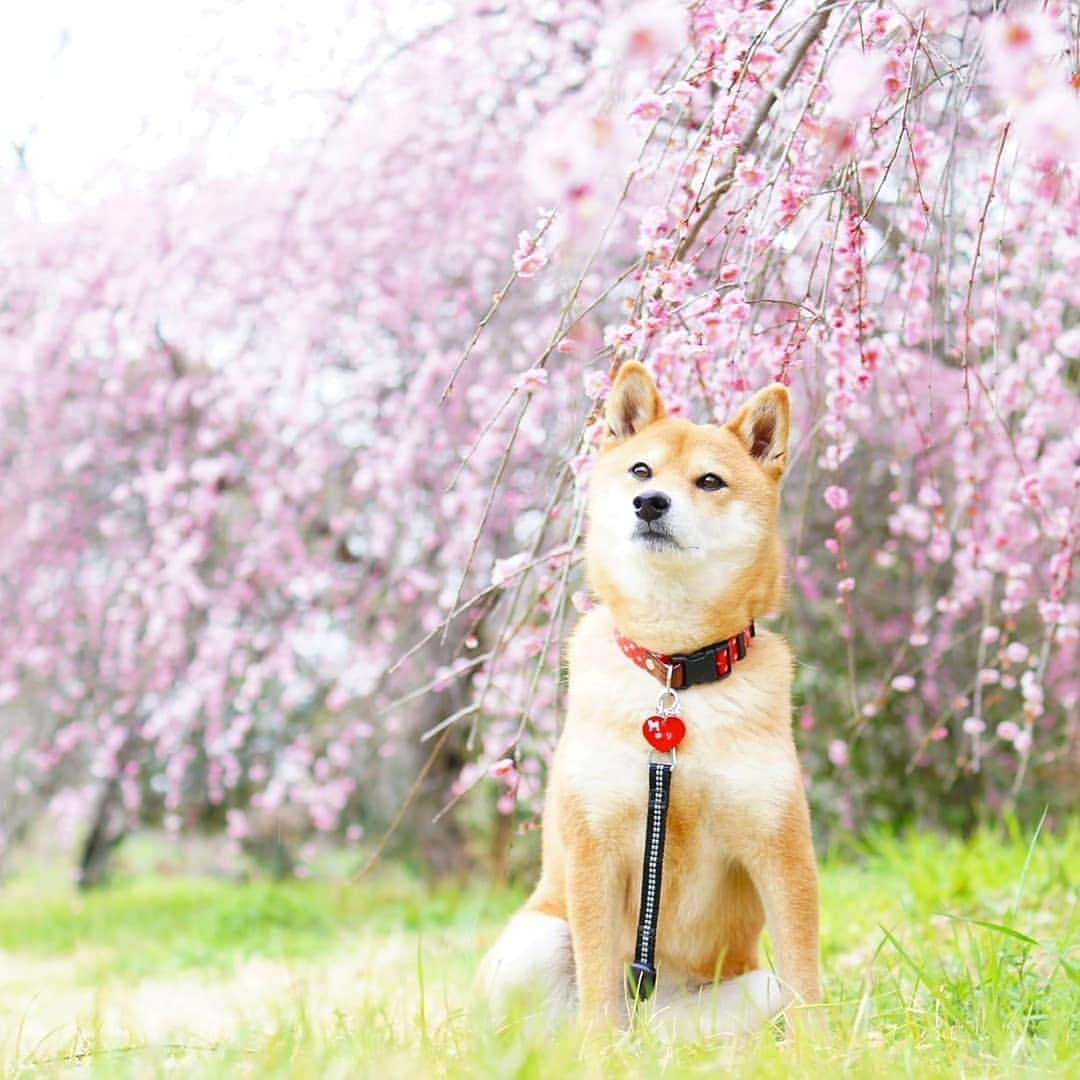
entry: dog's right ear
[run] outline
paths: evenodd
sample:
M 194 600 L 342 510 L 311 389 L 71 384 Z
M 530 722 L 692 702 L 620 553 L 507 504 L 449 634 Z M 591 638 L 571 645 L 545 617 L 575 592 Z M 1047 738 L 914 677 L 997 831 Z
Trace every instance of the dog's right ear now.
M 627 361 L 620 367 L 606 401 L 605 412 L 608 441 L 621 441 L 637 433 L 650 424 L 665 417 L 666 413 L 659 391 L 645 367 L 637 361 Z

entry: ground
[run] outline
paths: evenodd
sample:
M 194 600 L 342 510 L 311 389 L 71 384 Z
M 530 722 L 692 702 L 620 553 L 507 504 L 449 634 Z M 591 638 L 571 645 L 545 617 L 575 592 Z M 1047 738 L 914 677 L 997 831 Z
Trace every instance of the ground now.
M 824 1025 L 797 1041 L 771 1030 L 750 1041 L 664 1045 L 643 1031 L 613 1040 L 585 1039 L 574 1027 L 496 1034 L 468 1010 L 469 986 L 479 955 L 523 894 L 477 884 L 432 886 L 393 868 L 351 884 L 345 874 L 280 884 L 139 872 L 123 876 L 107 889 L 82 898 L 54 876 L 27 869 L 0 891 L 0 1075 L 182 1076 L 417 1077 L 698 1076 L 724 1069 L 740 1076 L 955 1076 L 1080 1075 L 1080 823 L 1058 832 L 988 831 L 966 842 L 912 834 L 901 840 L 882 835 L 823 862 L 823 957 L 828 1001 Z

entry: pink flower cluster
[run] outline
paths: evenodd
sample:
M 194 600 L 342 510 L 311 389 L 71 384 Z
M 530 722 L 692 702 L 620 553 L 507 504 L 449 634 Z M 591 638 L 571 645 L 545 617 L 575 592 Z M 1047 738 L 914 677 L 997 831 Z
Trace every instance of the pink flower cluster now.
M 562 707 L 558 649 L 587 599 L 580 569 L 583 496 L 601 430 L 598 406 L 620 361 L 644 358 L 676 415 L 723 419 L 755 388 L 778 379 L 792 389 L 796 427 L 785 512 L 807 762 L 854 824 L 888 762 L 945 791 L 962 775 L 991 807 L 1066 769 L 1074 753 L 1080 614 L 1076 581 L 1080 269 L 1074 26 L 1058 1 L 978 21 L 961 4 L 896 2 L 862 9 L 805 1 L 670 0 L 606 8 L 577 0 L 538 15 L 526 5 L 467 5 L 446 22 L 384 46 L 387 59 L 370 85 L 325 97 L 319 138 L 282 143 L 263 171 L 224 177 L 193 153 L 51 223 L 38 217 L 33 172 L 13 175 L 0 204 L 0 336 L 9 360 L 0 372 L 0 565 L 8 615 L 0 632 L 0 850 L 42 810 L 82 822 L 112 784 L 130 817 L 159 812 L 177 829 L 220 806 L 236 840 L 276 817 L 354 838 L 392 816 L 381 779 L 400 797 L 444 735 L 469 755 L 446 800 L 486 796 L 497 813 L 534 812 Z

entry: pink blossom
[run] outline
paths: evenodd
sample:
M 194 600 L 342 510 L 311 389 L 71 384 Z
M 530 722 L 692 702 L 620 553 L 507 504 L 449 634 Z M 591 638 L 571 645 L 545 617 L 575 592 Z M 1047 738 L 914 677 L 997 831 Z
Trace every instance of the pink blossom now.
M 573 593 L 571 597 L 571 601 L 574 608 L 578 613 L 583 614 L 592 609 L 593 605 L 591 598 L 587 592 L 583 590 L 578 590 Z
M 830 115 L 842 121 L 854 121 L 873 111 L 884 92 L 885 56 L 877 51 L 864 51 L 856 46 L 844 46 L 837 54 L 834 64 L 830 65 L 828 85 L 830 98 L 828 107 Z
M 861 673 L 917 660 L 919 669 L 858 706 L 868 740 L 886 731 L 896 757 L 918 762 L 930 785 L 954 782 L 957 761 L 942 715 L 1019 725 L 1012 746 L 1038 723 L 1041 763 L 1062 761 L 1079 694 L 1075 587 L 1076 329 L 1077 108 L 1066 5 L 1014 5 L 996 17 L 974 18 L 961 0 L 904 0 L 834 17 L 772 101 L 798 41 L 798 11 L 709 3 L 563 7 L 540 22 L 528 5 L 466 7 L 355 95 L 331 60 L 324 95 L 304 95 L 314 139 L 277 124 L 263 160 L 238 169 L 194 137 L 161 167 L 119 162 L 87 197 L 51 191 L 40 155 L 0 197 L 4 268 L 0 276 L 0 475 L 7 498 L 0 556 L 11 607 L 0 629 L 0 816 L 10 837 L 50 814 L 84 830 L 101 781 L 114 776 L 133 819 L 149 795 L 175 830 L 212 800 L 246 819 L 299 812 L 299 828 L 345 831 L 369 808 L 372 774 L 405 768 L 433 717 L 425 687 L 452 690 L 469 713 L 472 752 L 448 798 L 482 782 L 516 737 L 517 785 L 504 810 L 535 809 L 563 710 L 559 639 L 591 603 L 579 573 L 581 502 L 605 435 L 598 406 L 620 361 L 643 357 L 657 376 L 671 415 L 726 421 L 756 387 L 778 380 L 791 389 L 794 441 L 778 526 L 796 561 L 788 633 L 812 727 L 798 734 L 819 765 L 849 716 L 845 651 Z M 1010 792 L 1017 763 L 989 753 L 964 721 L 988 804 Z M 273 84 L 251 87 L 268 109 L 295 101 L 287 34 Z M 846 785 L 843 821 L 865 814 L 870 780 Z M 236 101 L 185 105 L 213 128 Z M 563 209 L 532 224 L 538 193 Z M 324 52 L 359 28 L 343 16 Z M 506 287 L 510 260 L 520 275 L 560 272 Z
M 610 376 L 605 370 L 593 369 L 584 371 L 585 393 L 589 398 L 595 400 L 604 396 L 610 387 Z
M 750 189 L 759 188 L 768 181 L 768 173 L 755 160 L 751 155 L 740 160 L 737 170 L 737 175 L 741 183 Z
M 503 758 L 491 764 L 490 772 L 493 777 L 504 780 L 511 780 L 516 774 L 515 764 L 511 758 Z
M 660 60 L 678 52 L 686 42 L 686 22 L 682 11 L 667 3 L 648 0 L 633 6 L 614 22 L 609 31 L 610 45 L 619 61 L 648 67 Z
M 528 141 L 521 166 L 525 173 L 529 188 L 537 197 L 556 202 L 562 210 L 579 221 L 598 216 L 605 197 L 614 196 L 633 158 L 633 147 L 628 124 L 614 124 L 610 116 L 575 109 L 554 109 L 536 123 Z
M 247 816 L 244 812 L 238 809 L 232 808 L 226 811 L 227 832 L 232 839 L 241 840 L 250 835 L 250 827 Z
M 660 95 L 649 93 L 641 96 L 634 105 L 631 111 L 631 115 L 647 121 L 654 121 L 663 116 L 666 110 L 666 102 Z
M 902 674 L 894 677 L 891 681 L 891 687 L 895 690 L 902 693 L 907 693 L 914 689 L 916 682 L 913 676 L 906 674 Z
M 1055 347 L 1060 354 L 1069 359 L 1080 359 L 1080 326 L 1076 326 L 1064 332 L 1055 339 Z
M 491 583 L 496 586 L 501 586 L 511 579 L 517 576 L 530 561 L 529 552 L 520 552 L 507 558 L 495 560 L 491 575 Z
M 1019 486 L 1020 492 L 1025 500 L 1032 505 L 1038 506 L 1040 501 L 1040 494 L 1042 486 L 1042 478 L 1037 474 L 1032 473 L 1022 477 Z
M 1021 677 L 1021 693 L 1026 705 L 1034 711 L 1034 715 L 1040 715 L 1044 704 L 1044 691 L 1036 672 L 1029 669 L 1024 672 Z
M 982 318 L 975 321 L 971 329 L 970 335 L 972 343 L 980 347 L 984 347 L 990 345 L 994 340 L 997 330 L 995 322 L 988 318 Z
M 849 752 L 847 742 L 841 739 L 834 739 L 829 741 L 827 751 L 828 760 L 835 766 L 839 768 L 845 768 L 849 763 Z
M 1046 624 L 1051 625 L 1055 625 L 1061 621 L 1064 615 L 1064 606 L 1056 601 L 1043 599 L 1038 602 L 1038 609 L 1041 617 Z
M 1063 43 L 1052 21 L 1042 12 L 1035 10 L 1021 10 L 992 18 L 987 22 L 984 36 L 988 61 L 993 72 L 995 86 L 1007 93 L 1026 98 L 1036 93 L 1047 77 L 1047 69 L 1054 58 L 1060 53 Z
M 518 387 L 523 390 L 529 392 L 536 392 L 547 386 L 549 374 L 545 368 L 533 367 L 524 372 L 519 378 L 517 382 Z
M 849 506 L 849 494 L 846 488 L 836 485 L 829 485 L 824 492 L 824 497 L 829 506 L 835 511 L 839 511 L 845 509 Z
M 1013 641 L 1005 648 L 1005 654 L 1007 658 L 1011 663 L 1018 664 L 1022 663 L 1027 659 L 1029 652 L 1027 646 L 1020 642 Z
M 1012 721 L 1002 721 L 997 725 L 996 732 L 997 736 L 1001 739 L 1008 742 L 1014 742 L 1018 735 L 1020 730 L 1017 724 Z
M 548 258 L 547 252 L 536 238 L 526 230 L 519 232 L 517 249 L 514 254 L 513 261 L 514 268 L 519 276 L 525 278 L 533 276 L 546 265 Z

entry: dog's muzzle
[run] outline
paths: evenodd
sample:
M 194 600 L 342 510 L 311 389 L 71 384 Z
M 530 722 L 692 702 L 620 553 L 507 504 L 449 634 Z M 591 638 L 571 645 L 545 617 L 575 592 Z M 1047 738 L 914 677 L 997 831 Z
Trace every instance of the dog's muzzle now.
M 638 494 L 633 500 L 636 516 L 644 522 L 650 523 L 659 519 L 664 516 L 671 506 L 671 498 L 659 490 Z

